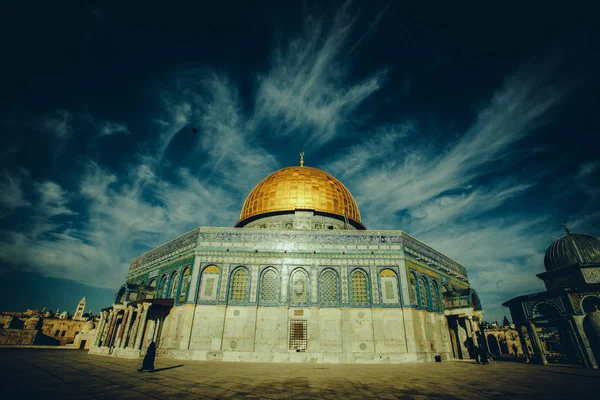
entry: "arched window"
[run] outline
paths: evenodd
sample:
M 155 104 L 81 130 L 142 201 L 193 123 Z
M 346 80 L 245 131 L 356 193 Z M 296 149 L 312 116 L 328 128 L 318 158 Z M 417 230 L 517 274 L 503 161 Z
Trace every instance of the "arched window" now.
M 421 308 L 425 309 L 429 309 L 430 308 L 428 292 L 429 292 L 429 286 L 427 281 L 425 277 L 420 277 L 419 282 L 419 286 L 420 304 Z
M 381 302 L 384 304 L 395 304 L 399 303 L 398 284 L 397 275 L 393 270 L 389 269 L 385 269 L 380 272 L 379 276 L 381 291 Z
M 212 265 L 205 268 L 202 273 L 201 278 L 200 291 L 199 296 L 199 300 L 204 301 L 212 301 L 216 300 L 217 296 L 218 283 L 220 274 L 220 269 L 216 266 Z
M 431 290 L 431 294 L 432 308 L 435 311 L 442 311 L 439 290 L 439 286 L 436 280 L 432 280 Z
M 558 318 L 560 315 L 560 309 L 555 305 L 549 302 L 542 301 L 535 304 L 532 308 L 532 317 Z
M 151 281 L 150 279 L 148 286 L 153 287 L 153 288 L 156 287 L 156 279 L 152 279 Z
M 597 308 L 600 309 L 600 297 L 592 295 L 587 295 L 589 296 L 584 297 L 581 302 L 581 308 L 583 312 L 587 314 L 595 311 Z
M 163 277 L 161 279 L 159 287 L 159 293 L 158 298 L 164 299 L 167 295 L 168 285 L 168 280 L 166 275 L 163 275 Z
M 263 272 L 260 284 L 259 303 L 262 304 L 277 304 L 279 300 L 279 286 L 280 288 L 278 273 L 273 269 L 270 268 Z
M 190 269 L 191 268 L 187 267 L 183 270 L 181 282 L 181 287 L 179 293 L 180 293 L 179 298 L 179 302 L 181 303 L 187 301 L 188 292 L 191 278 L 190 271 Z
M 417 306 L 419 305 L 418 295 L 417 282 L 416 275 L 412 271 L 409 276 L 410 301 L 411 306 L 412 305 Z
M 293 272 L 291 281 L 290 300 L 290 304 L 300 305 L 308 303 L 308 278 L 307 274 L 304 270 L 298 269 Z
M 177 271 L 175 271 L 171 274 L 170 283 L 170 293 L 169 298 L 171 298 L 175 299 L 177 295 L 177 293 L 179 282 L 179 275 Z
M 368 288 L 368 282 L 367 275 L 363 271 L 359 270 L 354 270 L 351 275 L 352 305 L 366 305 L 370 304 L 370 296 Z
M 247 269 L 243 268 L 239 268 L 233 273 L 231 282 L 229 300 L 237 302 L 244 302 L 248 300 L 248 292 L 249 274 Z
M 327 269 L 321 274 L 320 279 L 320 299 L 321 305 L 330 306 L 339 306 L 339 299 L 338 280 L 336 272 L 330 269 Z

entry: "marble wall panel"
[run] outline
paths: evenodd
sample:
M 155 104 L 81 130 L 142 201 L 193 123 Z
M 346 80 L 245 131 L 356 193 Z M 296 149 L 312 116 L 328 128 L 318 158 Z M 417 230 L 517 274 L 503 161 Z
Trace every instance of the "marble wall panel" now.
M 255 340 L 255 351 L 260 352 L 287 352 L 288 326 L 288 307 L 268 307 L 270 308 L 259 307 L 257 311 L 257 318 Z
M 218 351 L 221 350 L 221 342 L 223 334 L 223 328 L 225 320 L 225 315 L 226 307 L 213 305 L 198 305 L 195 311 L 195 315 L 192 328 L 192 337 L 190 343 L 190 349 L 195 350 L 205 350 L 209 351 L 214 350 Z
M 403 315 L 404 311 L 401 309 L 377 309 L 373 311 L 373 327 L 375 346 L 376 353 L 407 353 L 406 335 Z
M 374 353 L 374 348 L 373 325 L 372 310 L 370 309 L 367 308 L 363 309 L 349 309 L 349 317 L 346 322 L 350 328 L 342 331 L 347 335 L 343 337 L 344 347 L 344 351 Z
M 240 306 L 241 307 L 232 306 L 227 307 L 223 334 L 222 351 L 253 351 L 255 338 L 256 318 L 256 307 Z
M 314 308 L 309 316 L 313 317 L 308 321 L 310 336 L 309 348 L 310 352 L 329 353 L 343 352 L 342 343 L 342 331 L 341 310 L 338 308 Z

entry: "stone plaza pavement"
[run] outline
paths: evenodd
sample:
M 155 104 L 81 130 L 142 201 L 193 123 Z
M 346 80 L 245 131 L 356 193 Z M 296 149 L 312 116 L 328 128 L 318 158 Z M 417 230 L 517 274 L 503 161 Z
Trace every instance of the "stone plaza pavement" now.
M 507 361 L 496 361 L 484 366 L 468 361 L 385 365 L 291 364 L 236 363 L 214 361 L 186 361 L 157 358 L 154 373 L 137 372 L 142 361 L 89 355 L 85 351 L 53 349 L 5 349 L 0 349 L 0 399 L 72 399 L 83 398 L 110 399 L 189 399 L 209 398 L 324 399 L 330 398 L 357 399 L 361 398 L 406 399 L 414 398 L 455 399 L 505 398 L 520 399 L 558 399 L 567 398 L 586 399 L 599 398 L 600 370 L 588 370 L 573 366 L 551 366 L 528 365 Z

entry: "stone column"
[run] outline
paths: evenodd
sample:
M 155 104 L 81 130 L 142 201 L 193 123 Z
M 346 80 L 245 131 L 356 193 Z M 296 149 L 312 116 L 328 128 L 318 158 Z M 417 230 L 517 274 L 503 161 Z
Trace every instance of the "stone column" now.
M 583 327 L 583 320 L 584 316 L 578 318 L 574 316 L 570 321 L 573 331 L 577 340 L 576 346 L 577 346 L 580 353 L 587 368 L 593 368 L 597 369 L 598 365 L 595 358 L 586 334 Z
M 586 365 L 585 360 L 582 354 L 581 348 L 580 346 L 572 325 L 570 319 L 566 319 L 562 321 L 560 333 L 561 337 L 561 343 L 567 351 L 569 359 L 570 359 L 572 364 Z
M 161 318 L 157 317 L 155 324 L 153 333 L 152 337 L 154 342 L 158 345 L 159 333 L 160 335 L 159 330 L 161 326 Z
M 139 318 L 139 323 L 137 329 L 137 333 L 135 343 L 135 349 L 138 350 L 141 348 L 141 344 L 145 329 L 148 311 L 151 305 L 151 303 L 143 303 L 143 309 L 140 317 Z
M 114 347 L 119 348 L 121 348 L 121 345 L 122 341 L 129 315 L 129 308 L 125 308 L 124 311 L 120 326 L 119 327 L 114 345 Z
M 96 334 L 93 342 L 93 346 L 98 347 L 99 344 L 101 340 L 104 327 L 105 323 L 106 323 L 107 313 L 105 310 L 100 313 L 100 317 L 97 329 L 96 330 Z
M 107 344 L 107 339 L 109 334 L 109 330 L 112 323 L 112 321 L 114 317 L 114 309 L 111 309 L 109 313 L 108 314 L 106 322 L 103 329 L 101 340 L 104 347 L 108 347 Z
M 466 347 L 465 343 L 469 337 L 466 326 L 468 325 L 465 322 L 465 328 L 461 327 L 460 321 L 464 319 L 461 318 L 457 318 L 457 338 L 458 346 L 460 347 L 461 359 L 470 359 L 469 349 Z
M 113 309 L 113 315 L 112 320 L 109 327 L 106 339 L 107 347 L 111 347 L 114 343 L 115 336 L 116 332 L 115 331 L 116 323 L 118 319 L 121 309 Z
M 133 308 L 132 306 L 128 306 L 126 311 L 127 315 L 127 319 L 125 320 L 125 324 L 122 333 L 118 347 L 120 348 L 124 348 L 127 337 L 129 335 L 131 327 L 131 321 L 133 314 Z
M 539 360 L 542 365 L 547 365 L 548 363 L 544 353 L 542 345 L 537 331 L 534 323 L 530 319 L 527 326 L 530 337 L 532 341 L 532 344 L 534 348 L 534 351 Z
M 135 313 L 135 318 L 132 323 L 130 337 L 127 348 L 132 349 L 133 349 L 135 344 L 135 340 L 137 339 L 137 334 L 138 330 L 139 322 L 141 315 L 142 306 L 138 304 L 137 309 Z
M 478 341 L 476 333 L 472 319 L 472 315 L 467 318 L 467 324 L 465 324 L 469 326 L 470 334 L 470 336 L 472 340 L 473 344 L 473 346 L 478 346 Z
M 517 324 L 516 327 L 518 331 L 519 341 L 520 339 L 522 349 L 525 359 L 526 363 L 530 363 L 530 359 L 526 341 L 525 337 L 523 333 L 523 325 L 521 324 Z
M 448 325 L 453 355 L 455 358 L 460 359 L 462 358 L 462 355 L 458 341 L 458 336 L 457 329 L 455 326 L 451 326 L 451 322 L 456 325 L 456 321 L 452 321 L 448 320 Z
M 469 317 L 463 317 L 467 339 L 467 349 L 466 349 L 468 353 L 466 358 L 471 358 L 471 354 L 475 352 L 474 351 L 475 342 L 473 338 L 473 333 L 471 321 Z M 468 345 L 468 343 L 469 345 L 469 340 L 471 340 L 470 345 L 470 349 Z

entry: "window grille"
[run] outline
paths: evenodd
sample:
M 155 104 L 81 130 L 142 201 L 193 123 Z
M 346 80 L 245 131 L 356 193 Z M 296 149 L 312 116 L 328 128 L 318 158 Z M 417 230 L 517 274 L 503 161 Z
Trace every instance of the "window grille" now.
M 179 282 L 179 274 L 177 271 L 173 273 L 171 279 L 172 283 L 171 284 L 171 291 L 170 298 L 176 298 Z
M 410 303 L 413 305 L 418 306 L 417 288 L 416 279 L 414 273 L 411 273 L 409 278 L 410 290 Z
M 236 271 L 232 281 L 230 299 L 237 301 L 246 301 L 247 299 L 248 270 L 242 268 Z
M 356 271 L 352 273 L 351 281 L 352 287 L 352 299 L 354 303 L 368 303 L 369 301 L 367 283 L 367 279 L 364 273 Z
M 273 304 L 277 303 L 278 299 L 279 280 L 277 273 L 273 270 L 268 270 L 263 274 L 261 282 L 260 293 L 260 304 Z
M 166 275 L 161 279 L 160 293 L 158 297 L 161 298 L 166 298 L 167 294 L 168 286 L 168 281 Z
M 321 276 L 321 285 L 320 289 L 321 295 L 321 303 L 325 305 L 335 305 L 339 303 L 339 297 L 338 290 L 337 277 L 335 273 L 330 270 L 326 270 Z
M 190 269 L 189 267 L 184 270 L 183 275 L 181 286 L 179 302 L 183 302 L 186 301 L 187 297 L 187 293 L 189 288 L 190 280 Z
M 290 320 L 290 330 L 289 349 L 304 352 L 307 348 L 307 320 Z
M 440 306 L 439 295 L 439 291 L 437 283 L 434 281 L 431 287 L 432 289 L 431 297 L 432 301 L 432 307 L 434 311 L 440 311 Z
M 421 277 L 419 280 L 420 295 L 421 305 L 422 308 L 429 309 L 428 292 L 427 287 L 428 285 L 425 279 L 426 278 Z

